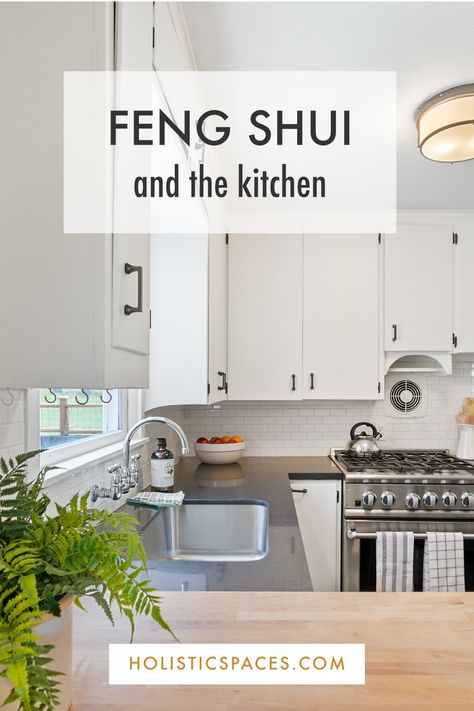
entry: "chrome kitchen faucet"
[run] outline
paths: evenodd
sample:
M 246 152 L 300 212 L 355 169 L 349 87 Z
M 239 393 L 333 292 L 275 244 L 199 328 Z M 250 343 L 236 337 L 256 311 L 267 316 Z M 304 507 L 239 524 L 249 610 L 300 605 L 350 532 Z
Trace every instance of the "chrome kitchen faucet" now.
M 122 493 L 128 493 L 130 489 L 137 485 L 138 481 L 139 467 L 139 455 L 132 456 L 132 468 L 130 464 L 130 446 L 132 438 L 137 431 L 144 426 L 152 423 L 165 424 L 175 431 L 180 439 L 182 448 L 182 453 L 184 456 L 189 454 L 189 444 L 183 429 L 175 422 L 168 418 L 157 416 L 150 416 L 139 421 L 132 426 L 127 433 L 124 440 L 123 450 L 122 465 L 116 464 L 109 467 L 108 471 L 111 475 L 110 485 L 108 489 L 99 487 L 97 484 L 92 486 L 91 491 L 91 498 L 94 503 L 100 498 L 110 498 L 113 500 L 117 500 L 121 498 Z

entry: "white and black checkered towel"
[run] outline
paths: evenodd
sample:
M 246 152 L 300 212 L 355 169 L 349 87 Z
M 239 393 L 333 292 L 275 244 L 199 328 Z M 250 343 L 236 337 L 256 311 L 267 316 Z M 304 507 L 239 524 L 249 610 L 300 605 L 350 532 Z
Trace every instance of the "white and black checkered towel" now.
M 414 537 L 413 532 L 377 532 L 376 541 L 376 592 L 413 592 L 413 570 L 414 548 Z
M 423 576 L 423 591 L 440 592 L 465 592 L 464 563 L 464 541 L 462 533 L 448 532 L 427 533 L 424 551 Z

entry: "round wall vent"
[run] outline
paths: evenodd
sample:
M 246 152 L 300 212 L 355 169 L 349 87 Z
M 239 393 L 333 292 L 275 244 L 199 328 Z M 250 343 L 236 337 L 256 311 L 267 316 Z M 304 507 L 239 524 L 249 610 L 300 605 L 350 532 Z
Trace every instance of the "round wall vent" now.
M 385 414 L 390 417 L 413 417 L 417 418 L 426 416 L 427 412 L 427 385 L 423 376 L 417 375 L 416 379 L 408 378 L 401 378 L 394 375 L 387 377 L 386 381 Z
M 412 412 L 420 406 L 422 398 L 421 388 L 416 383 L 411 380 L 400 380 L 392 386 L 389 397 L 392 405 L 398 412 L 405 413 Z

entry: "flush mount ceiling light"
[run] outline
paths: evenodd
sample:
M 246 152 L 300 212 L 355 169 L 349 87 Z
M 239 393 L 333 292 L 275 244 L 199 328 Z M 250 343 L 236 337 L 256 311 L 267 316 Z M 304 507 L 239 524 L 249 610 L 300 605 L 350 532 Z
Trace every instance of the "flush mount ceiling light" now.
M 454 163 L 474 159 L 474 82 L 445 90 L 427 100 L 417 111 L 416 122 L 418 133 L 418 146 L 423 156 L 433 161 Z

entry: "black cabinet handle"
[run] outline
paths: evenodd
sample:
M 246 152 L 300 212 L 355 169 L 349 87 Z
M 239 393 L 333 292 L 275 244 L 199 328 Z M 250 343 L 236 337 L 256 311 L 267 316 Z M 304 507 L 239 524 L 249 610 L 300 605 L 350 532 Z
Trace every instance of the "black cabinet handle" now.
M 301 489 L 291 489 L 292 493 L 300 493 L 305 494 L 307 493 L 307 489 L 305 488 Z
M 222 371 L 218 371 L 218 376 L 222 378 L 221 385 L 217 387 L 218 391 L 224 391 L 227 393 L 228 388 L 227 381 L 227 377 L 226 373 Z
M 393 331 L 393 335 L 392 340 L 393 342 L 397 341 L 398 335 L 398 331 L 397 324 L 393 324 L 392 327 Z
M 314 390 L 314 373 L 310 373 L 310 390 Z
M 138 290 L 137 302 L 137 306 L 132 306 L 128 304 L 125 304 L 124 309 L 124 313 L 128 316 L 134 313 L 139 313 L 143 311 L 143 266 L 136 266 L 129 263 L 125 263 L 124 268 L 125 274 L 129 275 L 136 272 L 138 280 L 137 282 Z
M 291 377 L 292 379 L 292 391 L 295 391 L 296 389 L 296 375 L 294 374 L 293 373 Z

